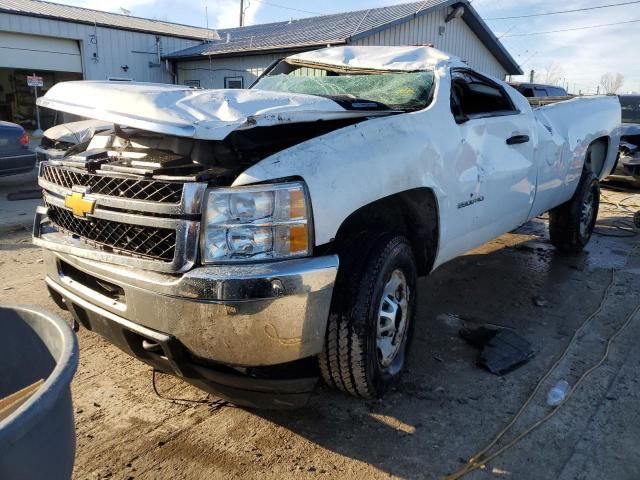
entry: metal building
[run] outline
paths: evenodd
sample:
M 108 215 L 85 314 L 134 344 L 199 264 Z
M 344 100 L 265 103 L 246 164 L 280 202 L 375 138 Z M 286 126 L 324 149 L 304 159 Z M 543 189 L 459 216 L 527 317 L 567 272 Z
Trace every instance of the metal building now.
M 43 79 L 42 93 L 59 81 L 82 79 L 132 79 L 137 81 L 175 83 L 174 75 L 161 58 L 165 54 L 219 38 L 215 31 L 189 26 L 110 13 L 34 0 L 0 0 L 0 120 L 15 121 L 30 129 L 35 118 L 34 89 L 27 85 L 27 76 L 34 73 Z M 46 129 L 53 121 L 53 113 L 41 109 L 42 127 Z
M 502 78 L 508 74 L 522 74 L 521 69 L 467 0 L 428 0 L 385 7 L 230 29 L 218 29 L 220 40 L 188 48 L 164 56 L 172 62 L 177 76 L 178 83 L 207 88 L 247 88 L 273 61 L 295 52 L 320 48 L 330 45 L 410 45 L 431 44 L 437 48 L 459 56 L 471 66 L 495 77 Z

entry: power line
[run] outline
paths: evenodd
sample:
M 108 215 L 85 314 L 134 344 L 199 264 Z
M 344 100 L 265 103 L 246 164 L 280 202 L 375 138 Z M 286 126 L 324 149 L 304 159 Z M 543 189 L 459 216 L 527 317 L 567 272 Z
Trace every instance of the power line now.
M 627 24 L 640 22 L 640 18 L 635 20 L 626 21 L 604 24 L 596 25 L 580 27 L 565 29 L 546 31 L 515 34 L 505 35 L 504 34 L 503 38 L 511 37 L 528 36 L 539 35 L 564 32 L 597 28 Z
M 521 15 L 515 16 L 499 17 L 487 18 L 484 20 L 501 20 L 512 19 L 527 18 L 532 17 L 553 15 L 578 12 L 613 7 L 623 6 L 632 4 L 636 4 L 640 3 L 640 0 L 635 0 L 622 3 L 614 4 L 609 4 L 591 7 L 587 7 L 575 9 L 542 13 Z
M 315 15 L 326 15 L 323 13 L 317 12 L 300 9 L 294 8 L 264 0 L 254 0 L 256 1 L 263 4 L 272 6 L 280 8 L 294 11 L 304 13 Z

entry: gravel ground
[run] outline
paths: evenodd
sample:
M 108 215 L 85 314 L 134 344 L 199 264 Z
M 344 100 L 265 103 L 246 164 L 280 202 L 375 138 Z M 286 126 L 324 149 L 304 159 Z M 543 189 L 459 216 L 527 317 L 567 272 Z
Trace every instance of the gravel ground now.
M 640 302 L 640 251 L 638 237 L 621 238 L 595 235 L 585 253 L 568 257 L 557 254 L 547 241 L 545 219 L 539 219 L 447 264 L 421 282 L 415 341 L 407 375 L 382 401 L 363 402 L 320 387 L 306 409 L 276 412 L 243 410 L 224 403 L 176 379 L 160 374 L 157 384 L 163 399 L 153 392 L 150 368 L 131 358 L 84 329 L 78 333 L 82 357 L 73 385 L 78 444 L 74 477 L 79 479 L 234 478 L 347 478 L 371 480 L 381 478 L 439 478 L 454 471 L 502 429 L 531 393 L 535 384 L 567 346 L 576 330 L 602 302 L 604 306 L 574 343 L 566 357 L 504 440 L 508 440 L 550 411 L 543 401 L 550 384 L 563 377 L 571 384 L 603 354 L 607 340 Z M 605 364 L 589 376 L 559 413 L 501 456 L 465 478 L 559 479 L 640 479 L 640 427 L 638 371 L 640 367 L 640 316 L 636 316 L 615 343 Z M 0 303 L 37 304 L 70 318 L 66 312 L 60 312 L 45 292 L 41 252 L 32 246 L 27 230 L 0 233 Z M 458 336 L 459 327 L 488 323 L 512 327 L 534 344 L 537 354 L 529 363 L 501 378 L 476 367 L 477 351 Z M 610 225 L 630 217 L 628 212 L 613 205 L 630 194 L 604 190 L 607 201 L 600 216 L 599 233 L 624 234 Z M 640 194 L 624 202 L 640 205 Z M 613 277 L 613 286 L 603 301 L 603 294 Z

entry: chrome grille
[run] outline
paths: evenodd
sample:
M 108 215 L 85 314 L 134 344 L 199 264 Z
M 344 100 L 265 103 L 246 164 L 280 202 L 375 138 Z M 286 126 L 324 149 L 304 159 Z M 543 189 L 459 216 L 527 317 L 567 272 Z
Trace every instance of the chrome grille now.
M 90 187 L 92 194 L 110 196 L 135 200 L 140 200 L 163 203 L 181 203 L 184 184 L 180 183 L 163 182 L 155 180 L 137 179 L 113 177 L 74 170 L 74 169 L 43 164 L 40 177 L 53 184 L 69 189 L 75 186 Z
M 172 229 L 136 225 L 97 218 L 86 220 L 75 217 L 70 211 L 47 203 L 49 220 L 61 229 L 73 235 L 78 236 L 97 247 L 106 250 L 129 254 L 136 257 L 170 262 L 174 260 L 176 248 L 176 231 Z

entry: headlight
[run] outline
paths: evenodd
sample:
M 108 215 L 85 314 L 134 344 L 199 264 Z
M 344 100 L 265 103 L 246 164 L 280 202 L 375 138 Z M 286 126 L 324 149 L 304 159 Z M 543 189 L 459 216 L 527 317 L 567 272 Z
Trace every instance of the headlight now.
M 208 191 L 204 215 L 202 250 L 203 263 L 209 263 L 255 259 L 275 259 L 310 255 L 311 238 L 309 206 L 304 185 L 300 181 L 284 184 L 262 185 L 253 187 L 215 188 Z

